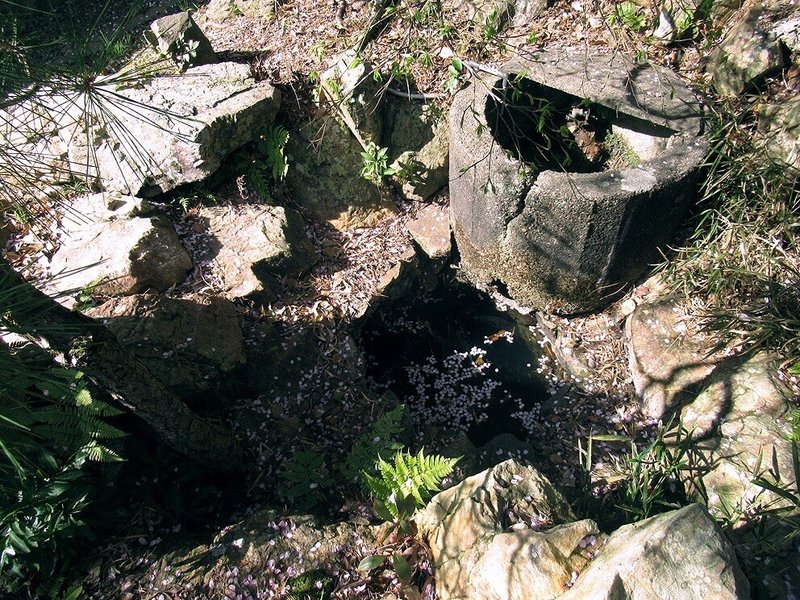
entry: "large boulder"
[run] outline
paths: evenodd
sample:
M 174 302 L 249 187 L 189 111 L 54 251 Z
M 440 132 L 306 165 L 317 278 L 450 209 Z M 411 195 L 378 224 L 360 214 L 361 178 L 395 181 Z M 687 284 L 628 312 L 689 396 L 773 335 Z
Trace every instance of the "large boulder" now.
M 170 222 L 158 214 L 149 203 L 133 197 L 116 194 L 95 194 L 75 200 L 62 218 L 61 245 L 51 259 L 50 274 L 54 276 L 52 283 L 57 291 L 64 292 L 78 290 L 90 287 L 99 294 L 109 296 L 134 294 L 152 289 L 162 291 L 183 281 L 192 267 L 192 262 Z
M 430 546 L 436 578 L 436 595 L 444 600 L 452 598 L 504 600 L 522 598 L 545 599 L 558 597 L 570 580 L 573 570 L 581 568 L 587 559 L 582 554 L 581 541 L 598 533 L 596 525 L 588 520 L 564 524 L 574 519 L 568 504 L 550 482 L 534 468 L 509 460 L 465 480 L 458 485 L 436 495 L 415 519 L 420 531 Z
M 768 0 L 754 4 L 749 8 L 739 13 L 725 36 L 709 58 L 707 70 L 711 74 L 714 86 L 719 94 L 734 96 L 762 83 L 766 76 L 773 74 L 788 65 L 787 59 L 790 53 L 800 51 L 800 7 L 790 0 Z
M 646 64 L 634 64 L 620 55 L 582 49 L 562 49 L 539 54 L 533 60 L 505 65 L 502 71 L 521 78 L 518 83 L 496 75 L 484 75 L 456 95 L 450 110 L 450 180 L 451 218 L 464 273 L 477 284 L 503 283 L 514 300 L 531 307 L 569 313 L 593 309 L 614 298 L 653 261 L 670 239 L 694 196 L 693 177 L 705 154 L 700 104 L 675 74 Z
M 275 287 L 281 277 L 297 275 L 311 268 L 317 259 L 316 251 L 305 232 L 303 220 L 295 211 L 284 207 L 263 205 L 224 206 L 199 208 L 194 217 L 194 231 L 206 239 L 198 251 L 198 259 L 212 263 L 211 270 L 218 280 L 226 296 L 232 299 L 244 297 L 263 292 Z
M 343 127 L 334 117 L 326 116 L 291 128 L 286 150 L 290 163 L 286 178 L 293 195 L 294 200 L 316 219 L 330 222 L 335 228 L 344 229 L 373 225 L 396 212 L 393 203 L 382 198 L 379 187 L 374 183 L 358 176 L 364 164 L 362 156 L 363 147 L 347 128 Z
M 724 352 L 711 353 L 711 346 L 691 334 L 690 317 L 669 300 L 653 304 L 641 304 L 628 318 L 626 329 L 632 377 L 643 413 L 655 419 L 667 420 L 674 415 L 694 439 L 693 453 L 703 467 L 698 473 L 688 473 L 687 484 L 698 484 L 713 516 L 731 521 L 737 527 L 746 524 L 746 517 L 755 507 L 790 508 L 788 504 L 753 481 L 758 477 L 766 475 L 768 469 L 777 467 L 782 483 L 790 486 L 794 484 L 790 423 L 791 393 L 777 378 L 778 366 L 775 358 L 763 353 L 748 357 L 730 357 Z
M 422 104 L 395 97 L 386 97 L 384 108 L 386 137 L 391 165 L 398 172 L 394 177 L 406 197 L 415 200 L 425 200 L 446 184 L 448 180 L 449 150 L 449 136 L 447 118 L 438 107 L 432 104 Z
M 57 95 L 51 101 L 57 114 L 62 111 L 59 134 L 69 147 L 69 157 L 76 177 L 96 179 L 107 191 L 121 191 L 136 196 L 149 197 L 185 184 L 202 180 L 215 171 L 230 152 L 251 141 L 274 120 L 280 101 L 280 92 L 267 83 L 253 80 L 248 65 L 228 62 L 192 67 L 179 76 L 163 76 L 141 81 L 136 85 L 122 86 L 111 76 L 105 84 L 102 78 L 96 80 L 93 94 L 78 94 L 66 99 Z
M 703 600 L 711 598 L 722 600 L 744 600 L 750 597 L 748 582 L 740 570 L 732 547 L 705 509 L 698 503 L 681 509 L 662 514 L 640 522 L 624 526 L 613 532 L 599 553 L 578 577 L 571 589 L 559 597 L 564 600 L 631 600 L 639 598 L 667 600 Z
M 198 296 L 180 299 L 154 295 L 137 295 L 110 300 L 88 311 L 89 316 L 101 319 L 122 344 L 177 394 L 183 397 L 217 388 L 225 383 L 226 377 L 245 363 L 244 343 L 236 309 L 233 304 L 223 298 Z

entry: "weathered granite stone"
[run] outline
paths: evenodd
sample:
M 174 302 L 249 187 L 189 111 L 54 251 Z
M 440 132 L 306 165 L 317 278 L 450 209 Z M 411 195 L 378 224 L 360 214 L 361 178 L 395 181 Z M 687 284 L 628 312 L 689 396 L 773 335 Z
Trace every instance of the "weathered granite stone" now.
M 365 149 L 371 143 L 380 146 L 383 127 L 380 102 L 382 97 L 381 86 L 374 78 L 371 65 L 357 57 L 355 50 L 348 50 L 335 58 L 331 67 L 323 73 L 320 79 L 322 94 L 336 114 Z
M 452 598 L 470 599 L 553 598 L 563 591 L 575 567 L 586 561 L 576 552 L 583 537 L 598 533 L 596 525 L 588 520 L 557 527 L 552 525 L 574 519 L 569 506 L 559 492 L 535 469 L 510 460 L 466 479 L 458 485 L 436 495 L 416 519 L 421 534 L 426 538 L 431 549 L 436 576 L 436 590 L 439 598 L 446 600 Z M 511 515 L 521 516 L 515 526 L 509 531 Z
M 687 507 L 622 527 L 612 533 L 599 553 L 580 574 L 572 587 L 558 598 L 565 600 L 632 600 L 638 598 L 648 598 L 664 600 L 704 600 L 709 598 L 733 600 L 749 599 L 749 585 L 739 567 L 732 547 L 704 508 L 697 503 Z
M 211 0 L 206 7 L 204 15 L 207 20 L 222 23 L 228 20 L 239 16 L 243 17 L 268 21 L 274 17 L 275 4 L 275 0 Z
M 789 390 L 776 378 L 778 367 L 775 358 L 763 353 L 749 357 L 726 356 L 724 351 L 711 354 L 709 346 L 687 334 L 683 312 L 669 301 L 654 304 L 642 304 L 629 316 L 626 327 L 631 373 L 643 413 L 666 422 L 671 415 L 677 415 L 681 426 L 695 439 L 693 450 L 703 468 L 697 473 L 707 499 L 709 511 L 716 517 L 732 520 L 736 528 L 745 525 L 748 510 L 766 506 L 792 508 L 777 496 L 752 481 L 777 465 L 783 483 L 792 485 L 794 480 L 789 413 L 791 405 Z M 687 484 L 693 483 L 687 472 Z
M 399 172 L 394 178 L 407 198 L 415 200 L 425 200 L 446 184 L 448 180 L 449 148 L 449 136 L 446 116 L 435 106 L 416 103 L 401 98 L 387 97 L 384 106 L 386 136 L 392 168 Z
M 778 71 L 787 65 L 788 51 L 800 49 L 800 8 L 790 0 L 770 0 L 766 2 L 757 3 L 737 15 L 730 29 L 719 45 L 709 57 L 707 71 L 711 73 L 714 86 L 721 95 L 738 95 L 752 86 L 762 83 L 765 77 Z
M 457 0 L 456 6 L 459 10 L 464 11 L 471 21 L 479 26 L 486 26 L 488 22 L 500 30 L 508 26 L 517 27 L 525 27 L 530 25 L 530 21 L 547 9 L 548 4 L 546 0 Z
M 800 98 L 795 98 L 779 104 L 770 104 L 763 107 L 759 112 L 759 141 L 771 159 L 795 171 L 800 173 Z
M 215 171 L 229 153 L 252 140 L 273 121 L 280 102 L 280 92 L 267 83 L 253 81 L 248 65 L 228 62 L 192 67 L 179 76 L 154 77 L 137 86 L 119 88 L 113 77 L 106 86 L 101 78 L 96 81 L 97 90 L 92 94 L 92 101 L 102 109 L 92 108 L 86 95 L 79 94 L 69 99 L 57 96 L 50 99 L 54 106 L 62 104 L 59 134 L 69 147 L 69 159 L 76 177 L 94 179 L 108 191 L 120 191 L 142 197 L 149 197 L 184 184 L 202 180 Z
M 207 241 L 202 254 L 202 260 L 213 261 L 213 271 L 220 279 L 225 295 L 231 299 L 244 297 L 262 292 L 273 287 L 281 276 L 297 275 L 309 269 L 317 260 L 316 252 L 305 232 L 303 220 L 295 211 L 282 207 L 262 205 L 244 205 L 246 206 L 204 207 L 197 212 L 195 221 L 204 231 Z
M 412 238 L 426 256 L 435 261 L 443 261 L 448 259 L 452 249 L 449 219 L 449 210 L 447 206 L 432 204 L 420 208 L 414 218 L 408 222 L 407 227 Z
M 629 358 L 629 367 L 636 392 L 643 414 L 656 419 L 664 419 L 683 404 L 693 400 L 721 359 L 720 355 L 709 355 L 710 348 L 702 346 L 687 333 L 686 314 L 676 305 L 668 301 L 653 304 L 640 304 L 626 321 L 625 329 Z
M 328 222 L 340 229 L 371 226 L 391 215 L 396 211 L 393 203 L 382 198 L 379 188 L 372 182 L 358 176 L 363 166 L 362 147 L 350 131 L 342 127 L 334 117 L 328 116 L 291 128 L 286 150 L 290 163 L 286 179 L 295 201 L 317 219 Z
M 75 200 L 63 217 L 61 246 L 53 256 L 50 265 L 50 273 L 55 277 L 52 283 L 58 291 L 80 290 L 91 285 L 99 294 L 112 296 L 134 294 L 151 289 L 162 291 L 184 280 L 192 266 L 192 262 L 171 225 L 165 218 L 157 216 L 146 201 L 118 194 L 95 194 Z
M 197 26 L 189 12 L 182 12 L 162 17 L 151 24 L 150 30 L 145 31 L 145 36 L 149 43 L 162 55 L 169 55 L 178 62 L 178 66 L 182 68 L 219 62 L 209 41 L 201 29 Z
M 450 112 L 450 188 L 452 224 L 465 275 L 480 284 L 504 282 L 512 298 L 531 307 L 569 313 L 593 309 L 613 299 L 659 255 L 659 249 L 668 243 L 694 195 L 693 177 L 705 154 L 700 105 L 675 74 L 646 64 L 633 64 L 620 55 L 574 49 L 544 52 L 532 60 L 503 66 L 505 73 L 524 74 L 522 101 L 505 88 L 501 76 L 484 76 L 455 96 Z M 574 133 L 574 141 L 559 134 L 584 119 L 590 127 L 595 118 L 599 138 L 605 126 L 632 147 L 643 146 L 648 150 L 634 165 L 600 172 L 591 157 L 601 151 L 598 143 Z M 551 120 L 551 137 L 541 135 L 539 117 Z M 592 130 L 576 128 L 591 138 Z
M 777 470 L 781 483 L 794 489 L 795 481 L 792 453 L 790 411 L 792 406 L 790 392 L 776 379 L 778 360 L 763 353 L 749 358 L 733 358 L 722 363 L 716 368 L 694 400 L 680 411 L 681 424 L 697 438 L 696 450 L 703 457 L 702 464 L 709 465 L 701 474 L 701 480 L 708 498 L 708 508 L 715 517 L 731 519 L 736 527 L 745 527 L 748 511 L 760 512 L 767 508 L 787 510 L 786 515 L 798 513 L 798 507 L 755 483 L 756 477 L 763 476 L 770 480 L 769 470 Z M 744 511 L 738 517 L 730 514 L 729 507 Z

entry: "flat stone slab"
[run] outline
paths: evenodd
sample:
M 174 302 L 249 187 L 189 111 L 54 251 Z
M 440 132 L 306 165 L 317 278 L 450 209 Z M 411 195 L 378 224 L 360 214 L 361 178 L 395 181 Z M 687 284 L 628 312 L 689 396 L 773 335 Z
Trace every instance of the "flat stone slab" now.
M 441 260 L 449 257 L 452 249 L 450 224 L 449 223 L 449 210 L 447 206 L 435 205 L 426 205 L 419 210 L 414 218 L 408 222 L 407 226 L 409 233 L 414 241 L 427 256 L 434 260 Z
M 221 297 L 195 297 L 178 299 L 149 294 L 112 299 L 86 312 L 91 316 L 102 320 L 117 339 L 178 395 L 185 396 L 215 388 L 224 381 L 224 377 L 243 365 L 245 361 L 244 341 L 235 305 Z
M 687 321 L 689 317 L 674 303 L 665 301 L 660 303 L 639 305 L 625 322 L 625 329 L 629 359 L 629 366 L 635 389 L 643 414 L 657 420 L 664 419 L 673 411 L 684 403 L 693 401 L 703 383 L 714 370 L 723 357 L 708 355 L 710 348 L 700 345 L 688 332 Z
M 501 70 L 509 76 L 483 75 L 455 96 L 451 109 L 450 177 L 451 219 L 465 274 L 479 284 L 503 283 L 515 300 L 530 307 L 566 313 L 591 310 L 611 301 L 651 263 L 659 257 L 659 248 L 667 244 L 693 198 L 693 177 L 706 152 L 707 143 L 702 137 L 701 105 L 674 73 L 646 64 L 633 63 L 620 55 L 582 49 L 562 49 L 541 53 L 528 61 L 508 63 Z

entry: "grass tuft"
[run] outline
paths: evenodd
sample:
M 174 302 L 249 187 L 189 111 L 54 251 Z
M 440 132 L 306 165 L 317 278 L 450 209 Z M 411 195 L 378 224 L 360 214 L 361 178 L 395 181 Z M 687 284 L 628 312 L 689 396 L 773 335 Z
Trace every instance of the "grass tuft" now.
M 698 313 L 706 329 L 716 332 L 720 338 L 719 347 L 735 345 L 744 350 L 773 349 L 788 361 L 795 362 L 800 358 L 800 210 L 800 198 L 797 172 L 770 159 L 757 134 L 757 122 L 751 116 L 751 107 L 743 104 L 717 106 L 710 119 L 712 145 L 707 160 L 699 205 L 701 209 L 692 223 L 694 229 L 686 243 L 669 262 L 661 265 L 673 291 L 683 294 L 697 304 L 702 297 Z

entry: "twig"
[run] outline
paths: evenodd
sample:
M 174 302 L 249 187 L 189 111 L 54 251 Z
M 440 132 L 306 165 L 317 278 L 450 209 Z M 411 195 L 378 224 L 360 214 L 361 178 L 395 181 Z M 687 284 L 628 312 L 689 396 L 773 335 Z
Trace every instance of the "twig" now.
M 448 94 L 442 93 L 423 93 L 406 91 L 390 87 L 386 87 L 386 92 L 392 95 L 410 100 L 431 101 L 445 97 Z

